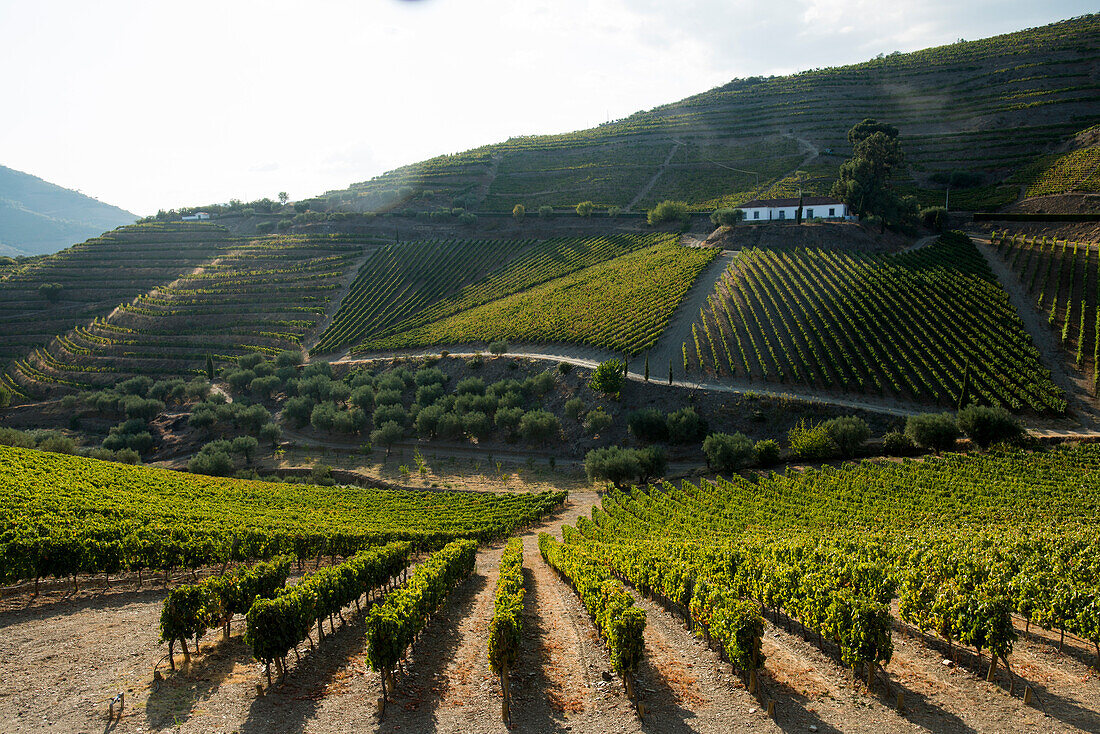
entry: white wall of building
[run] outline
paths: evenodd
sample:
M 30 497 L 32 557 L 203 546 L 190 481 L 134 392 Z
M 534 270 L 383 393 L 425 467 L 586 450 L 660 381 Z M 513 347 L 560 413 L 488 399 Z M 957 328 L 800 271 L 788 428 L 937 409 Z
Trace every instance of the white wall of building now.
M 756 222 L 774 220 L 795 220 L 797 216 L 797 206 L 789 207 L 757 207 L 741 208 L 745 215 L 745 222 Z M 803 219 L 807 220 L 819 217 L 825 219 L 849 219 L 849 214 L 845 203 L 803 206 Z

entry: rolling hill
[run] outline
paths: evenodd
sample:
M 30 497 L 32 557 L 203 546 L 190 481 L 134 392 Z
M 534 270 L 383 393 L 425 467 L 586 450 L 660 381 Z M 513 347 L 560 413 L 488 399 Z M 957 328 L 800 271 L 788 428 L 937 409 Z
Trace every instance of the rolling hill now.
M 1100 58 L 1100 15 L 1088 15 L 1038 28 L 904 54 L 896 53 L 851 66 L 811 70 L 790 76 L 738 79 L 696 96 L 571 134 L 522 137 L 406 166 L 314 200 L 314 207 L 351 211 L 399 210 L 459 206 L 485 212 L 507 212 L 516 204 L 570 206 L 587 199 L 603 206 L 647 207 L 667 198 L 687 201 L 700 211 L 765 195 L 789 195 L 800 187 L 812 193 L 826 193 L 849 149 L 845 131 L 864 117 L 875 117 L 899 126 L 909 166 L 899 183 L 927 205 L 944 201 L 943 174 L 966 173 L 968 188 L 951 191 L 954 207 L 969 210 L 999 207 L 1015 201 L 1030 186 L 1050 190 L 1048 166 L 1073 136 L 1100 122 L 1100 105 L 1095 94 Z M 1066 182 L 1079 187 L 1087 175 Z
M 104 203 L 75 191 L 63 188 L 34 176 L 0 165 L 0 255 L 38 255 L 52 253 L 121 225 L 132 223 L 138 219 L 137 215 Z

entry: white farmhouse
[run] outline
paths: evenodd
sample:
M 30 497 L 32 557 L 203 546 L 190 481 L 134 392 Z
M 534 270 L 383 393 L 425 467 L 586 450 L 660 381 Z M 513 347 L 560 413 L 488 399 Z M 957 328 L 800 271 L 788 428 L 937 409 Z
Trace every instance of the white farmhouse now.
M 187 221 L 191 221 L 210 220 L 210 214 L 206 212 L 196 212 L 195 214 L 182 216 L 180 220 Z
M 796 220 L 799 203 L 799 197 L 766 199 L 755 199 L 738 206 L 745 213 L 744 221 L 748 223 L 779 220 Z M 803 212 L 803 221 L 818 218 L 830 220 L 847 220 L 854 219 L 843 202 L 831 197 L 817 196 L 803 196 L 802 200 Z

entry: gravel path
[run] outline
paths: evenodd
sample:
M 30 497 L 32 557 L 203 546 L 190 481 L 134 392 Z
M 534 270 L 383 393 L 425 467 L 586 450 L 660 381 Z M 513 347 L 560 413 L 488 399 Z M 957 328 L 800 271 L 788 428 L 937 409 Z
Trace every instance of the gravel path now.
M 1054 333 L 1047 322 L 1045 315 L 1038 310 L 1023 284 L 1007 264 L 1002 261 L 986 237 L 971 232 L 971 237 L 1007 293 L 1012 303 L 1039 350 L 1043 365 L 1050 370 L 1054 383 L 1065 391 L 1071 415 L 1092 431 L 1100 430 L 1100 413 L 1089 393 L 1088 381 L 1082 374 L 1067 367 L 1065 354 L 1058 344 Z

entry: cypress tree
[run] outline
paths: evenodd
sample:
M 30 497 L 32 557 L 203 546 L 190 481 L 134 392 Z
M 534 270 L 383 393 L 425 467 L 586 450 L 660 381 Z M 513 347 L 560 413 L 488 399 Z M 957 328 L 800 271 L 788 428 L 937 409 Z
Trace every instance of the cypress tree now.
M 672 362 L 670 359 L 669 363 L 668 374 L 668 384 L 672 386 L 673 380 L 673 373 Z
M 960 394 L 957 406 L 957 410 L 961 410 L 966 407 L 969 396 L 971 373 L 971 365 L 969 359 L 968 359 L 965 364 L 963 380 Z
M 646 353 L 644 365 L 644 379 L 647 383 L 650 377 L 650 373 L 649 360 L 648 353 Z
M 206 370 L 208 378 L 213 382 L 214 376 L 214 364 L 211 355 L 207 355 Z

